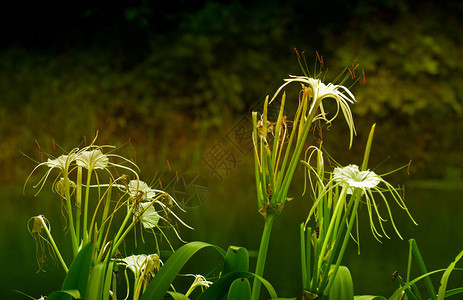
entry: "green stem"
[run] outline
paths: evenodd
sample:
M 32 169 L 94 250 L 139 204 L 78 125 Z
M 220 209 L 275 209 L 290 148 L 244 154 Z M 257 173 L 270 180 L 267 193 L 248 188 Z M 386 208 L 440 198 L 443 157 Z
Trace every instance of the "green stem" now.
M 334 231 L 338 233 L 333 237 L 334 241 L 334 244 L 331 249 L 331 254 L 328 259 L 327 263 L 325 265 L 325 274 L 329 274 L 331 266 L 335 257 L 338 248 L 341 243 L 341 238 L 343 233 L 343 229 Z M 323 276 L 320 285 L 319 283 L 318 294 L 322 296 L 324 292 L 329 279 L 331 279 L 327 276 Z M 349 203 L 340 223 L 345 225 L 347 222 L 347 217 L 351 211 L 351 210 L 354 205 L 354 200 L 348 202 Z M 347 224 L 346 232 L 350 233 Z M 331 278 L 334 278 L 334 273 L 331 273 Z M 351 199 L 355 199 L 355 192 Z
M 263 276 L 268 248 L 272 228 L 276 215 L 276 213 L 268 211 L 268 212 L 263 231 L 256 265 L 255 274 L 261 277 Z M 252 293 L 251 300 L 258 300 L 260 295 L 261 283 L 256 277 L 254 280 L 252 289 Z
M 304 290 L 308 289 L 308 283 L 307 285 L 308 279 L 307 263 L 306 250 L 305 229 L 304 223 L 303 222 L 300 226 L 300 246 L 302 275 L 302 280 L 303 288 Z M 308 246 L 310 247 L 310 243 Z
M 341 193 L 339 196 L 339 199 L 334 211 L 332 220 L 329 225 L 328 230 L 325 237 L 324 238 L 323 246 L 322 246 L 320 254 L 318 258 L 318 267 L 321 267 L 323 262 L 324 256 L 327 250 L 330 239 L 331 241 L 331 236 L 336 223 L 336 219 L 340 219 L 338 215 L 341 214 L 341 209 L 344 204 L 348 187 L 346 186 L 342 188 Z
M 284 174 L 284 178 L 280 189 L 278 189 L 279 193 L 276 195 L 276 199 L 281 199 L 282 203 L 284 203 L 287 194 L 297 165 L 300 157 L 313 120 L 316 110 L 321 102 L 317 102 L 319 103 L 314 106 L 316 107 L 309 114 L 304 124 L 303 128 L 302 133 L 297 139 L 295 149 L 292 156 L 287 170 Z M 301 118 L 302 119 L 306 116 L 302 115 Z M 293 125 L 296 126 L 296 124 Z
M 72 243 L 74 257 L 77 255 L 78 251 L 78 244 L 76 236 L 76 232 L 75 230 L 73 216 L 71 200 L 70 193 L 70 182 L 68 176 L 67 170 L 62 172 L 65 183 L 65 190 L 66 204 L 68 213 L 69 223 L 69 227 L 71 235 L 71 239 Z
M 68 273 L 68 268 L 62 257 L 54 240 L 52 236 L 50 231 L 49 231 L 47 226 L 42 216 L 39 217 L 39 218 L 42 224 L 42 226 L 45 231 L 56 254 L 66 273 Z
M 84 201 L 84 205 L 83 224 L 83 236 L 84 244 L 86 244 L 89 240 L 87 228 L 87 221 L 88 209 L 89 195 L 91 179 L 92 170 L 88 168 L 87 183 L 86 192 Z
M 82 207 L 81 208 L 82 196 L 82 167 L 78 166 L 77 169 L 77 174 L 76 195 L 76 238 L 78 242 L 80 239 L 80 223 Z
M 306 231 L 306 265 L 307 275 L 307 279 L 306 283 L 304 287 L 305 290 L 309 290 L 310 286 L 311 278 L 310 273 L 311 275 L 311 262 L 312 258 L 311 247 L 311 240 L 312 230 L 310 226 Z
M 264 198 L 263 193 L 261 187 L 261 181 L 260 177 L 262 166 L 260 165 L 257 145 L 258 141 L 257 124 L 257 113 L 253 112 L 252 116 L 253 124 L 253 137 L 254 149 L 255 169 L 256 187 L 257 191 L 258 203 L 259 210 L 264 204 Z
M 101 227 L 98 231 L 102 233 L 97 237 L 98 243 L 97 242 L 97 247 L 101 246 L 101 244 L 103 236 L 103 232 L 106 226 L 106 218 L 108 217 L 110 204 L 111 198 L 111 185 L 110 187 L 109 185 L 108 190 L 106 197 L 106 200 L 104 204 L 105 205 L 102 218 L 101 221 Z
M 110 257 L 112 257 L 124 238 L 128 232 L 133 226 L 134 224 L 134 222 L 132 222 L 124 233 L 123 232 L 124 229 L 128 221 L 132 215 L 133 207 L 132 205 L 131 207 L 125 218 L 114 239 L 114 245 L 112 249 Z
M 328 292 L 333 282 L 341 262 L 347 246 L 354 223 L 356 218 L 358 207 L 360 203 L 360 195 L 357 195 L 358 191 L 355 196 L 355 201 L 354 205 L 349 222 L 347 231 L 345 234 L 342 246 L 341 247 L 336 263 L 331 276 L 332 280 L 329 281 L 328 285 L 325 290 L 325 295 L 327 291 Z

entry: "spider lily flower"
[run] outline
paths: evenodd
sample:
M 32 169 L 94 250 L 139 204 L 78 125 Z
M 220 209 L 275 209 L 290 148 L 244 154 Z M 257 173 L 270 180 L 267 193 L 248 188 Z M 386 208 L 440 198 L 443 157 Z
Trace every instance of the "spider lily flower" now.
M 146 182 L 139 180 L 131 180 L 128 184 L 128 194 L 133 197 L 134 197 L 140 192 L 144 193 L 143 194 L 142 199 L 146 201 L 146 200 L 155 198 L 157 193 L 156 190 L 150 188 Z
M 365 201 L 368 211 L 370 222 L 370 226 L 374 237 L 379 241 L 379 238 L 383 236 L 377 231 L 373 218 L 373 214 L 376 213 L 379 224 L 384 235 L 389 238 L 384 229 L 383 224 L 386 220 L 382 218 L 378 209 L 378 205 L 373 193 L 374 192 L 378 193 L 383 201 L 388 212 L 392 224 L 397 235 L 402 239 L 402 237 L 395 225 L 389 204 L 384 193 L 389 192 L 400 207 L 407 212 L 412 221 L 417 224 L 409 212 L 401 196 L 394 187 L 380 176 L 371 171 L 360 171 L 358 166 L 352 164 L 342 168 L 335 168 L 333 172 L 333 181 L 336 183 L 348 188 L 347 193 L 353 194 L 354 189 L 360 189 L 365 197 Z M 384 189 L 378 186 L 382 183 L 385 187 Z
M 349 194 L 353 194 L 353 188 L 370 189 L 374 188 L 381 182 L 381 178 L 376 174 L 372 171 L 360 171 L 358 166 L 352 164 L 342 168 L 335 168 L 333 172 L 333 180 L 340 183 L 348 186 L 349 188 L 347 192 Z
M 159 270 L 161 268 L 162 262 L 158 254 L 152 254 L 148 255 L 142 254 L 140 255 L 132 255 L 125 258 L 120 259 L 116 259 L 118 265 L 124 266 L 126 269 L 125 273 L 125 277 L 127 281 L 127 287 L 129 286 L 129 280 L 127 274 L 127 268 L 133 273 L 135 279 L 134 286 L 134 294 L 133 299 L 138 299 L 141 293 L 142 289 L 146 288 L 150 281 L 154 276 L 154 272 Z M 125 299 L 127 299 L 129 295 L 129 289 L 127 288 L 127 295 Z
M 49 169 L 42 177 L 39 181 L 33 188 L 40 187 L 36 195 L 40 192 L 49 176 L 53 169 L 57 168 L 60 172 L 60 174 L 65 173 L 69 173 L 70 168 L 71 164 L 75 161 L 76 157 L 75 153 L 76 149 L 75 149 L 68 154 L 60 156 L 54 159 L 49 159 L 45 162 L 38 164 L 31 172 L 27 178 L 24 186 L 24 190 L 28 181 L 32 175 L 36 170 L 42 166 L 47 166 Z
M 138 299 L 141 292 L 143 286 L 146 287 L 150 281 L 155 275 L 155 271 L 159 270 L 162 264 L 162 262 L 157 254 L 146 255 L 142 254 L 140 255 L 132 255 L 122 259 L 116 259 L 119 265 L 123 266 L 127 269 L 131 270 L 134 275 L 135 280 L 134 283 L 134 299 Z M 128 278 L 125 270 L 125 274 L 127 282 L 127 286 L 129 286 Z M 129 289 L 127 291 L 127 295 L 126 300 L 128 297 Z
M 90 170 L 100 169 L 104 169 L 108 166 L 109 162 L 109 160 L 107 156 L 103 154 L 101 150 L 100 149 L 96 149 L 94 150 L 88 150 L 80 151 L 76 156 L 76 162 L 78 166 L 83 167 Z
M 130 196 L 133 197 L 137 196 L 141 191 L 142 195 L 142 201 L 150 201 L 155 200 L 155 198 L 161 195 L 167 197 L 169 203 L 165 204 L 159 201 L 154 202 L 161 206 L 165 209 L 170 209 L 172 203 L 185 213 L 185 210 L 181 208 L 172 196 L 164 191 L 157 189 L 150 188 L 146 182 L 139 180 L 131 180 L 127 186 L 127 191 Z
M 187 298 L 197 287 L 201 287 L 201 289 L 206 288 L 213 284 L 212 282 L 207 280 L 203 275 L 197 274 L 186 274 L 186 276 L 191 276 L 195 278 L 195 279 L 189 289 L 185 295 Z
M 71 163 L 75 161 L 76 157 L 76 153 L 71 153 L 68 155 L 62 155 L 55 159 L 48 159 L 44 164 L 51 168 L 51 169 L 56 168 L 60 169 L 61 171 L 68 170 Z
M 122 156 L 115 154 L 107 153 L 103 153 L 101 149 L 108 148 L 115 148 L 115 146 L 106 145 L 104 146 L 99 146 L 92 144 L 92 145 L 85 147 L 76 153 L 76 163 L 78 167 L 84 168 L 91 172 L 95 170 L 106 170 L 114 180 L 113 174 L 107 169 L 111 166 L 127 170 L 134 174 L 137 179 L 138 175 L 139 168 L 135 163 L 128 159 Z M 121 160 L 125 163 L 127 163 L 132 166 L 127 166 L 120 163 L 111 162 L 110 158 L 115 158 Z
M 285 86 L 291 83 L 296 82 L 302 84 L 304 92 L 308 94 L 308 100 L 313 100 L 310 105 L 308 114 L 315 114 L 320 107 L 320 113 L 314 117 L 313 121 L 320 119 L 324 120 L 328 123 L 330 123 L 336 118 L 339 113 L 340 108 L 350 129 L 350 146 L 352 145 L 353 135 L 356 134 L 351 110 L 348 103 L 352 104 L 356 102 L 355 97 L 349 89 L 342 85 L 338 85 L 331 83 L 325 84 L 319 79 L 303 76 L 290 76 L 291 78 L 284 80 L 286 81 L 277 91 L 269 103 L 271 103 Z M 329 98 L 334 99 L 337 104 L 337 110 L 333 117 L 327 119 L 327 115 L 325 112 L 322 101 Z
M 117 259 L 118 264 L 123 266 L 127 268 L 132 271 L 135 276 L 135 277 L 139 278 L 143 271 L 144 271 L 148 261 L 157 259 L 159 261 L 158 265 L 160 265 L 160 260 L 158 255 L 156 254 L 148 255 L 142 254 L 140 255 L 133 255 L 126 257 L 122 259 Z
M 139 204 L 139 206 L 138 210 L 142 211 L 141 215 L 134 214 L 134 219 L 139 218 L 140 221 L 144 228 L 147 229 L 156 227 L 159 222 L 160 218 L 161 219 L 160 215 L 156 212 L 155 208 L 152 206 L 150 202 L 143 202 Z
M 319 79 L 302 76 L 291 76 L 276 92 L 271 100 L 266 99 L 260 120 L 257 120 L 257 113 L 253 113 L 253 122 L 254 126 L 253 135 L 256 172 L 256 181 L 258 192 L 259 211 L 266 217 L 268 209 L 272 208 L 280 211 L 285 201 L 289 200 L 287 193 L 306 140 L 313 122 L 317 120 L 323 120 L 330 124 L 336 118 L 341 110 L 350 130 L 350 146 L 351 146 L 355 129 L 352 114 L 349 105 L 356 101 L 354 95 L 344 86 L 331 83 L 325 84 Z M 302 87 L 299 97 L 299 104 L 293 120 L 289 122 L 284 115 L 286 94 L 283 92 L 278 118 L 275 123 L 268 120 L 268 106 L 289 83 L 299 83 Z M 329 98 L 334 99 L 337 105 L 337 110 L 330 118 L 325 111 L 322 101 Z M 292 126 L 287 125 L 291 122 Z
M 146 182 L 139 180 L 131 180 L 126 187 L 118 186 L 126 189 L 129 196 L 135 199 L 141 195 L 141 199 L 133 203 L 134 222 L 138 219 L 140 220 L 145 229 L 150 229 L 154 227 L 159 227 L 157 226 L 160 219 L 164 220 L 172 228 L 179 239 L 183 241 L 174 225 L 169 221 L 167 219 L 160 216 L 153 206 L 155 205 L 159 206 L 166 215 L 171 215 L 184 226 L 190 229 L 194 229 L 188 225 L 172 211 L 170 203 L 173 203 L 183 211 L 174 199 L 167 193 L 161 190 L 150 188 Z M 167 197 L 169 204 L 165 204 L 161 199 L 163 197 Z

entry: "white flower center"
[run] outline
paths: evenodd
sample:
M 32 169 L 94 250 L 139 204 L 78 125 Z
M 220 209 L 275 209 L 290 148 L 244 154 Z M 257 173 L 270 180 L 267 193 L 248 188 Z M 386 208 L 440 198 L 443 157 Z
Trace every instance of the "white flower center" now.
M 372 171 L 359 171 L 358 165 L 349 165 L 343 168 L 335 168 L 333 172 L 333 180 L 338 183 L 347 184 L 349 187 L 354 188 L 370 189 L 375 187 L 381 182 L 381 178 L 376 174 Z M 350 188 L 348 192 L 353 192 Z

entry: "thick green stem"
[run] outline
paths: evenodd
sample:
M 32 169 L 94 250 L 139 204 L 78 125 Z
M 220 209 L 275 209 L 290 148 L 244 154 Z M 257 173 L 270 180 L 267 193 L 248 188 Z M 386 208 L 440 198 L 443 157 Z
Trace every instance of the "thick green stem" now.
M 78 166 L 77 169 L 77 174 L 76 195 L 76 238 L 79 243 L 80 237 L 80 222 L 82 207 L 81 208 L 82 196 L 82 167 Z
M 73 250 L 74 257 L 77 255 L 78 251 L 78 243 L 75 230 L 73 216 L 73 212 L 70 194 L 70 182 L 69 180 L 67 171 L 62 172 L 65 184 L 65 189 L 66 205 L 68 214 L 69 222 L 69 227 L 70 231 Z
M 89 199 L 89 195 L 91 179 L 92 170 L 88 168 L 87 183 L 86 192 L 84 201 L 84 205 L 83 224 L 83 236 L 84 244 L 88 243 L 89 241 L 87 226 L 88 205 Z
M 265 223 L 264 228 L 262 235 L 257 261 L 255 272 L 256 275 L 263 277 L 266 259 L 271 232 L 274 221 L 276 217 L 276 214 L 268 211 L 268 216 Z M 260 295 L 261 283 L 256 277 L 254 280 L 252 289 L 252 293 L 251 300 L 258 300 Z

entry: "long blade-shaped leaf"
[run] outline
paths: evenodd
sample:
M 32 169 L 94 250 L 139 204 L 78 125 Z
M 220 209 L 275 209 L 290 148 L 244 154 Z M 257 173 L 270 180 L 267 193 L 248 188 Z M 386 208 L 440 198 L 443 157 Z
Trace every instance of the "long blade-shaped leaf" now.
M 89 280 L 90 268 L 92 260 L 93 249 L 93 245 L 89 243 L 82 248 L 77 255 L 73 261 L 70 268 L 68 273 L 65 279 L 62 287 L 62 291 L 78 290 L 81 296 L 85 295 L 86 293 L 88 282 Z M 71 295 L 66 298 L 70 299 Z
M 226 296 L 229 290 L 230 285 L 232 284 L 234 280 L 241 278 L 250 278 L 254 277 L 258 279 L 265 286 L 269 293 L 271 298 L 274 299 L 278 297 L 272 285 L 268 281 L 261 277 L 249 272 L 231 272 L 224 276 L 223 276 L 205 291 L 197 300 L 214 300 L 221 299 Z
M 463 256 L 463 251 L 461 251 L 455 259 L 449 266 L 445 271 L 441 279 L 441 284 L 438 291 L 438 298 L 436 299 L 440 300 L 444 299 L 446 287 L 447 287 L 448 280 L 451 273 L 454 269 L 456 264 Z
M 46 299 L 49 300 L 56 300 L 75 299 L 81 299 L 80 292 L 77 290 L 59 290 L 61 291 L 56 291 L 51 293 Z
M 225 251 L 219 247 L 214 245 L 202 242 L 191 242 L 179 248 L 168 260 L 155 276 L 143 294 L 140 300 L 152 300 L 163 299 L 170 285 L 188 260 L 197 252 L 202 249 L 207 247 L 211 247 L 215 249 L 223 256 L 225 256 Z

